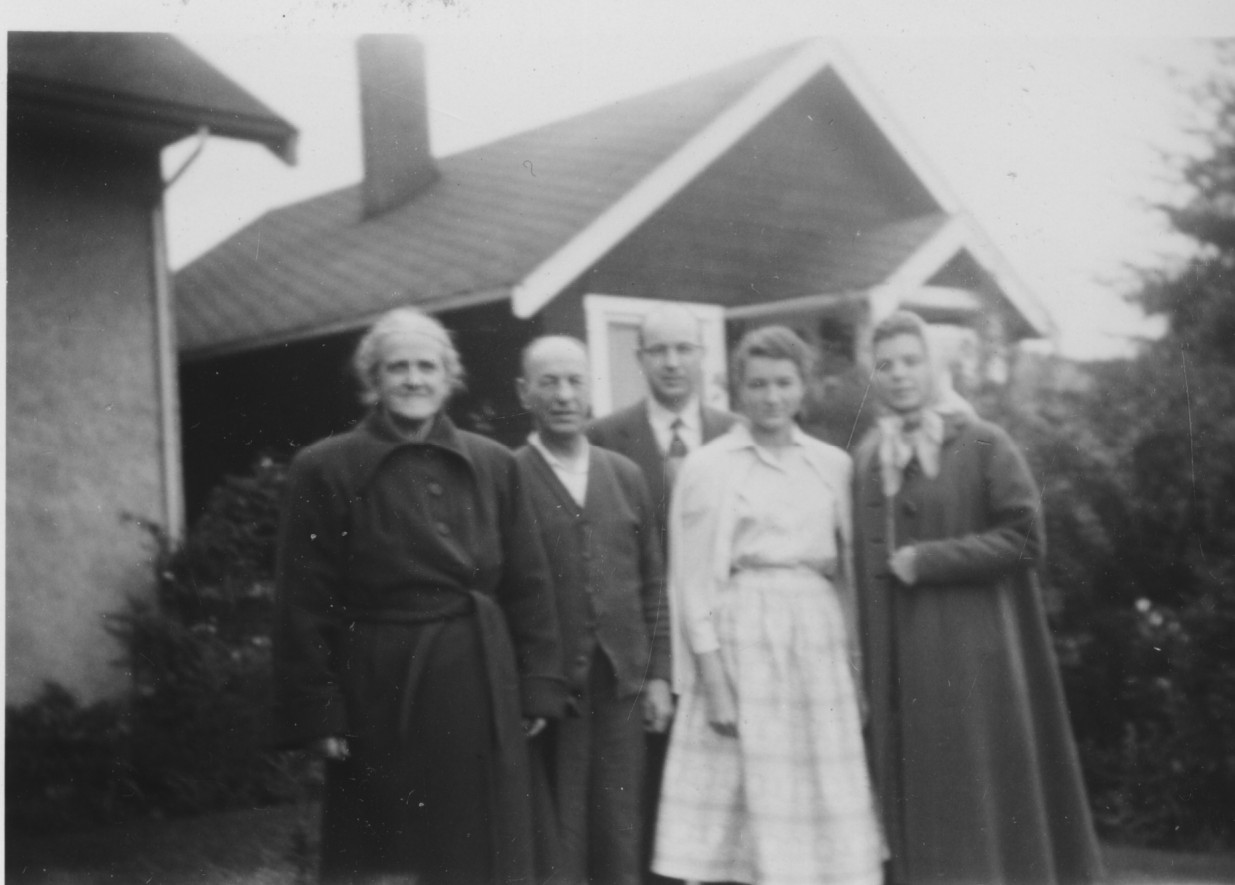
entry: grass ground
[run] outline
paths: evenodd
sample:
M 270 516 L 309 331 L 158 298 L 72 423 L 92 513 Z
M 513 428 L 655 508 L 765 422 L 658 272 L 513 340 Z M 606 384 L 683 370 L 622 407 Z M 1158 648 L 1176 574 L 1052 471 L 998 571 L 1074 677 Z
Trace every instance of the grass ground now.
M 312 864 L 310 844 L 317 825 L 317 808 L 310 805 L 205 816 L 177 821 L 151 822 L 56 836 L 15 833 L 6 834 L 5 881 L 14 885 L 91 885 L 109 883 L 147 885 L 299 885 L 313 880 L 308 874 Z M 1105 847 L 1111 885 L 1217 885 L 1235 882 L 1235 853 L 1200 854 L 1167 852 L 1109 844 Z

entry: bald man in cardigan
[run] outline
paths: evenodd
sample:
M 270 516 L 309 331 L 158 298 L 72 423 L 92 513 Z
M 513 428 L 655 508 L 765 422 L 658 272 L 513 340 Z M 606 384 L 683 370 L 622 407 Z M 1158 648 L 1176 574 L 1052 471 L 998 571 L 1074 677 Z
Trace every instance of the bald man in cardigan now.
M 518 388 L 521 403 L 531 413 L 536 430 L 516 455 L 532 505 L 533 515 L 550 562 L 569 685 L 578 715 L 554 723 L 533 743 L 552 803 L 551 811 L 542 810 L 537 828 L 557 838 L 543 843 L 540 874 L 554 882 L 636 885 L 642 877 L 641 801 L 646 731 L 663 732 L 673 711 L 669 683 L 668 620 L 659 532 L 651 498 L 638 466 L 619 454 L 591 446 L 584 432 L 590 408 L 590 371 L 585 347 L 577 339 L 555 336 L 539 338 L 526 348 Z

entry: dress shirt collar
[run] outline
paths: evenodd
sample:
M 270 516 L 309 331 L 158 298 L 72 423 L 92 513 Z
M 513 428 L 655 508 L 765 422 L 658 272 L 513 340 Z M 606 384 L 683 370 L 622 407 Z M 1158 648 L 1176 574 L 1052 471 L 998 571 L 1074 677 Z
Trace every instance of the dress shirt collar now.
M 781 468 L 780 463 L 773 451 L 759 444 L 754 438 L 747 424 L 743 421 L 738 421 L 729 432 L 730 445 L 733 449 L 750 448 L 758 458 L 771 466 Z M 807 434 L 795 423 L 791 429 L 790 446 L 800 448 L 806 445 Z
M 692 396 L 680 412 L 671 411 L 653 397 L 648 397 L 648 418 L 653 427 L 658 430 L 663 430 L 667 438 L 672 432 L 672 425 L 675 420 L 680 419 L 684 430 L 696 436 L 701 436 L 701 409 L 699 400 L 697 396 Z

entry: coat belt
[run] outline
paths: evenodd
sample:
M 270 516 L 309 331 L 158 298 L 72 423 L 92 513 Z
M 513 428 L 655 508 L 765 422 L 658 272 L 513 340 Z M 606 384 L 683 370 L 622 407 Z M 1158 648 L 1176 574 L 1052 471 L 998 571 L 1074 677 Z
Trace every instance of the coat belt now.
M 371 623 L 423 626 L 415 654 L 411 656 L 400 706 L 399 734 L 406 737 L 411 727 L 412 697 L 431 655 L 433 646 L 448 620 L 474 614 L 492 706 L 496 742 L 499 747 L 512 740 L 522 741 L 522 734 L 512 731 L 512 724 L 521 721 L 518 675 L 515 666 L 515 656 L 503 612 L 492 596 L 475 590 L 458 589 L 458 602 L 428 611 L 410 609 L 345 607 L 340 613 L 341 620 Z

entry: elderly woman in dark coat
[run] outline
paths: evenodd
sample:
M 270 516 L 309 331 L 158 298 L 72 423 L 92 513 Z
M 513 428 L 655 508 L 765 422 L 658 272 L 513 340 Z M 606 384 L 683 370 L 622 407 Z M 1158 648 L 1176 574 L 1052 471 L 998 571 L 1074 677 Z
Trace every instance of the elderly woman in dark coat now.
M 1035 575 L 1044 544 L 1040 496 L 1022 456 L 1007 434 L 954 400 L 950 409 L 937 396 L 924 323 L 915 314 L 899 311 L 877 326 L 874 333 L 875 388 L 888 413 L 861 443 L 856 454 L 855 528 L 866 682 L 870 707 L 871 759 L 892 854 L 889 882 L 896 884 L 931 882 L 974 885 L 1080 883 L 1101 878 L 1102 870 Z
M 354 362 L 372 410 L 353 430 L 307 447 L 291 463 L 278 552 L 279 619 L 276 634 L 276 720 L 282 745 L 312 747 L 327 758 L 320 870 L 326 882 L 411 881 L 471 885 L 528 881 L 532 873 L 526 737 L 566 707 L 552 587 L 513 457 L 503 446 L 455 428 L 442 409 L 462 376 L 457 353 L 440 323 L 405 308 L 381 318 L 359 345 Z

